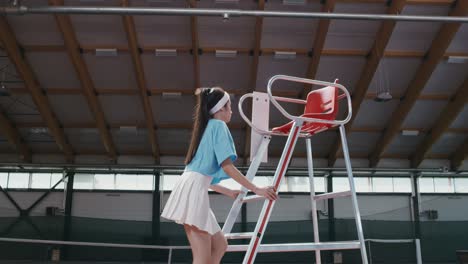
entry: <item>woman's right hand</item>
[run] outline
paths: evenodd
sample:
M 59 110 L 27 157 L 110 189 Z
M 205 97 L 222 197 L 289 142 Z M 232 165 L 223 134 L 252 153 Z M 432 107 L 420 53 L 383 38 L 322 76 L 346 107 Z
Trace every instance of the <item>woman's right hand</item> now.
M 273 186 L 270 186 L 266 187 L 257 187 L 252 191 L 256 194 L 260 196 L 262 196 L 270 200 L 275 200 L 279 197 L 278 196 L 274 187 Z

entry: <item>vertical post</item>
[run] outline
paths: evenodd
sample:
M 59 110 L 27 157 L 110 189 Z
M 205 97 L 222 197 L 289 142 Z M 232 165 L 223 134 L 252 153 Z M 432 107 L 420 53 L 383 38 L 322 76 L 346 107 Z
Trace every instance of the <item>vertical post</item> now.
M 414 238 L 416 239 L 420 239 L 421 237 L 420 224 L 420 211 L 419 207 L 420 207 L 419 191 L 418 176 L 414 174 L 412 174 L 412 196 L 413 208 L 413 212 L 414 220 L 413 218 Z
M 65 194 L 65 198 L 64 227 L 63 240 L 65 241 L 69 241 L 71 237 L 71 232 L 72 224 L 71 226 L 72 208 L 73 200 L 74 178 L 74 172 L 67 172 L 67 176 L 63 176 L 67 179 L 66 185 L 64 190 Z M 62 255 L 62 259 L 65 260 L 68 258 L 68 248 L 67 246 L 63 246 Z
M 422 260 L 420 242 L 421 237 L 420 216 L 420 196 L 418 179 L 418 175 L 413 173 L 411 176 L 412 180 L 412 197 L 413 213 L 412 211 L 413 217 L 413 223 L 414 235 L 416 250 L 416 254 L 417 264 L 422 264 Z
M 371 241 L 366 241 L 368 242 L 369 254 L 369 263 L 372 264 L 373 263 L 372 258 L 371 245 Z
M 334 206 L 334 199 L 327 199 L 328 222 L 328 240 L 331 241 L 336 241 L 335 228 Z M 327 187 L 326 192 L 331 193 L 329 192 L 333 192 L 333 176 L 331 172 L 330 173 L 326 175 L 327 185 Z M 329 251 L 328 252 L 328 256 L 327 263 L 333 263 L 333 251 L 331 250 Z
M 159 216 L 160 210 L 160 178 L 161 174 L 159 171 L 155 171 L 154 174 L 154 185 L 153 196 L 152 217 L 152 234 L 153 240 L 158 241 L 160 240 L 160 214 Z
M 170 248 L 169 251 L 168 260 L 168 264 L 171 264 L 172 262 L 172 248 Z
M 247 203 L 243 203 L 241 209 L 241 232 L 247 232 Z M 242 243 L 249 243 L 249 241 L 248 239 L 244 239 L 243 238 Z
M 241 232 L 247 232 L 247 205 L 248 204 L 244 203 L 241 208 Z
M 421 250 L 420 239 L 415 239 L 416 253 L 417 264 L 422 264 L 422 257 Z
M 354 212 L 357 231 L 361 247 L 360 248 L 362 260 L 362 264 L 367 264 L 368 262 L 365 244 L 362 226 L 360 213 L 359 208 L 357 201 L 357 197 L 353 178 L 351 164 L 350 160 L 349 153 L 344 125 L 340 125 L 339 128 L 345 162 L 351 193 L 353 208 Z
M 312 139 L 308 138 L 306 139 L 307 157 L 308 170 L 310 185 L 310 189 L 312 212 L 313 231 L 314 235 L 314 240 L 315 244 L 320 242 L 319 236 L 319 232 L 317 214 L 317 210 L 315 197 L 314 178 L 314 171 L 313 166 L 312 151 L 311 140 Z M 320 250 L 315 250 L 315 252 L 316 264 L 321 264 L 321 259 Z

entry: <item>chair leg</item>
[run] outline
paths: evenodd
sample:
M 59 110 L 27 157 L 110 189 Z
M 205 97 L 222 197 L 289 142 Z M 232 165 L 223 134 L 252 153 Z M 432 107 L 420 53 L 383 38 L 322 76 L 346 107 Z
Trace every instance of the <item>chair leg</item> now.
M 315 194 L 314 179 L 314 174 L 313 163 L 312 152 L 311 139 L 307 137 L 306 141 L 307 153 L 307 159 L 308 169 L 310 184 L 310 192 L 311 198 L 312 212 L 313 228 L 314 236 L 314 240 L 315 244 L 320 242 L 319 235 L 318 221 L 317 214 L 316 202 L 314 198 Z M 321 264 L 321 258 L 320 251 L 316 249 L 315 254 L 316 260 L 316 264 Z
M 350 160 L 349 153 L 344 125 L 340 125 L 339 130 L 340 130 L 340 134 L 345 162 L 350 187 L 352 196 L 352 201 L 355 218 L 357 231 L 360 244 L 361 255 L 363 264 L 367 264 L 368 262 L 366 251 L 366 249 L 361 221 L 360 213 L 357 201 L 357 197 L 352 173 L 352 169 Z

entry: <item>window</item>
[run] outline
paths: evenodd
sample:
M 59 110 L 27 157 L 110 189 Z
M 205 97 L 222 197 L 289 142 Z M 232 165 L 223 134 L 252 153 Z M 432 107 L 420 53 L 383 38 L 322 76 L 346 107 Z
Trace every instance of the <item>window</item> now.
M 94 174 L 75 174 L 74 179 L 74 189 L 92 189 L 93 187 Z
M 354 177 L 354 182 L 356 190 L 356 192 L 370 192 L 372 191 L 372 187 L 370 178 L 368 177 Z
M 393 192 L 393 179 L 390 177 L 375 177 L 372 179 L 373 185 L 373 191 L 376 192 Z
M 288 189 L 287 191 L 290 192 L 310 192 L 310 181 L 309 177 L 301 177 L 289 176 L 287 177 L 286 177 Z M 322 177 L 314 177 L 314 189 L 316 193 L 319 192 L 325 192 L 324 178 Z
M 241 185 L 235 181 L 231 178 L 229 179 L 228 179 L 221 181 L 220 185 L 230 189 L 239 190 L 241 189 Z
M 116 183 L 115 188 L 119 190 L 133 190 L 137 189 L 137 175 L 127 174 L 116 174 L 115 185 Z
M 140 190 L 154 190 L 154 175 L 150 174 L 140 174 L 138 175 L 137 176 L 137 189 Z
M 59 180 L 63 178 L 63 173 L 52 173 L 51 176 L 51 187 L 53 187 Z M 64 186 L 65 184 L 63 180 L 60 184 L 55 187 L 56 190 L 64 189 Z
M 256 185 L 260 187 L 269 186 L 271 186 L 273 182 L 273 176 L 256 176 L 258 177 L 254 177 L 253 182 Z
M 28 173 L 10 173 L 8 179 L 8 188 L 14 188 L 27 189 L 29 186 L 30 174 Z
M 286 177 L 285 180 L 287 181 L 288 189 L 287 191 L 292 192 L 310 192 L 310 181 L 309 177 L 297 177 L 289 176 L 291 177 Z M 316 187 L 314 184 L 314 189 L 316 189 Z
M 452 179 L 448 177 L 443 177 L 445 178 L 440 177 L 436 177 L 435 179 L 434 177 L 434 189 L 436 193 L 453 193 L 454 191 Z
M 348 191 L 350 190 L 349 181 L 347 177 L 334 177 L 333 180 L 333 192 Z
M 31 188 L 36 189 L 49 189 L 51 186 L 51 173 L 32 173 L 31 176 L 31 185 L 30 183 Z
M 434 179 L 431 177 L 420 177 L 419 180 L 418 185 L 419 183 L 419 189 L 420 193 L 431 193 L 435 192 L 434 185 Z
M 7 188 L 8 178 L 8 173 L 0 173 L 0 185 L 1 187 L 6 189 Z
M 314 177 L 314 182 L 315 192 L 325 192 L 326 188 L 325 187 L 325 178 L 323 177 Z
M 455 192 L 460 193 L 468 193 L 468 178 L 455 178 Z
M 94 184 L 93 189 L 110 190 L 116 189 L 115 188 L 115 174 L 95 174 L 94 177 Z
M 411 178 L 406 178 L 394 177 L 393 180 L 394 192 L 405 193 L 411 193 L 412 191 L 412 187 Z
M 166 174 L 162 175 L 162 180 L 160 183 L 161 189 L 167 191 L 168 191 L 172 190 L 176 183 L 178 179 L 179 176 L 180 178 L 180 175 L 175 175 Z

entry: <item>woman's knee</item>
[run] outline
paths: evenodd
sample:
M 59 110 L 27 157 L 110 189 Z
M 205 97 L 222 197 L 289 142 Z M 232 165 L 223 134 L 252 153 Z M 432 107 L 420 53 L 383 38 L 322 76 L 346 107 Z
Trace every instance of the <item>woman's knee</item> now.
M 219 253 L 223 253 L 226 252 L 228 245 L 227 239 L 226 239 L 223 234 L 222 236 L 216 237 L 218 238 L 214 241 L 212 241 L 212 246 L 213 252 Z

